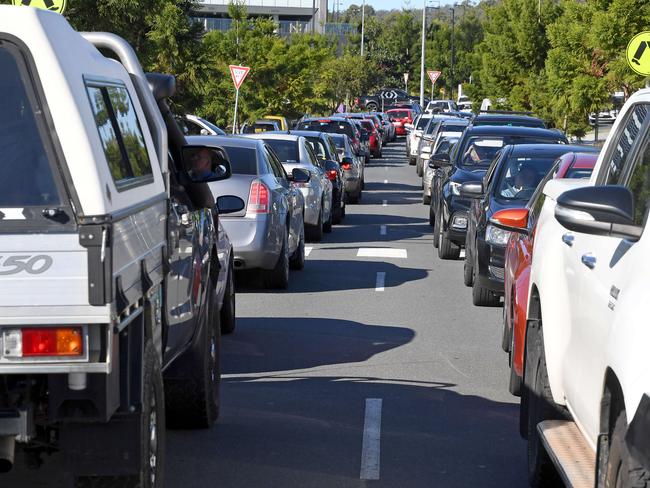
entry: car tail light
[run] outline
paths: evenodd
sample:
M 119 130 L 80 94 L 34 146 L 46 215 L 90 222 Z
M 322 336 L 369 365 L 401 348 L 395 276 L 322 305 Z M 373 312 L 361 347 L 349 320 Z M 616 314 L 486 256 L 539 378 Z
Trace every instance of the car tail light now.
M 351 168 L 351 164 L 349 163 L 341 163 L 341 168 L 345 171 L 349 171 Z
M 78 357 L 84 355 L 83 334 L 82 327 L 53 327 L 49 328 L 27 328 L 6 330 L 3 334 L 3 356 L 15 358 L 28 357 L 42 357 L 46 356 L 55 357 L 65 356 L 70 357 Z
M 336 181 L 337 177 L 337 171 L 335 170 L 328 170 L 327 173 L 328 179 L 331 181 Z
M 251 183 L 247 209 L 247 213 L 260 214 L 269 213 L 269 189 L 261 182 L 256 180 Z

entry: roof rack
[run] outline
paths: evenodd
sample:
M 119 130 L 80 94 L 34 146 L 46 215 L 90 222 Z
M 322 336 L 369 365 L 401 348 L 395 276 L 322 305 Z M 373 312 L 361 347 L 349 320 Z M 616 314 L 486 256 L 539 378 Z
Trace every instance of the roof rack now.
M 534 112 L 528 111 L 519 111 L 497 110 L 480 110 L 479 113 L 482 114 L 496 114 L 517 115 L 525 115 L 530 116 L 534 115 Z

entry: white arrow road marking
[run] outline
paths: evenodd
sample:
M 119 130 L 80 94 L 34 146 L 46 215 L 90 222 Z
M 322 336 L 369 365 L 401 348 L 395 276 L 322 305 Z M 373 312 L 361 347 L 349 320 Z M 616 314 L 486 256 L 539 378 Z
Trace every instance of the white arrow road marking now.
M 388 181 L 386 178 L 384 181 L 384 184 L 387 184 L 388 182 Z
M 310 246 L 306 246 L 308 247 L 305 247 L 305 255 L 306 257 L 309 256 L 313 249 L 314 248 Z
M 387 226 L 385 225 L 381 225 L 380 228 L 380 235 L 386 235 L 387 233 Z
M 381 248 L 359 248 L 357 253 L 357 257 L 367 257 L 390 258 L 394 258 L 403 259 L 407 258 L 407 249 Z
M 380 445 L 381 421 L 382 399 L 372 398 L 367 398 L 366 403 L 364 425 L 360 475 L 360 479 L 365 480 L 378 480 L 380 476 Z
M 376 279 L 376 286 L 375 291 L 379 291 L 384 292 L 385 278 L 386 273 L 384 272 L 377 272 Z

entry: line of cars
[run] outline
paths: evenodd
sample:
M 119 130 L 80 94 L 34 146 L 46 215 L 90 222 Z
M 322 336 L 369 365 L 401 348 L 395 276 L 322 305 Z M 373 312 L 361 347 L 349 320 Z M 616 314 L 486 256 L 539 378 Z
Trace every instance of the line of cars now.
M 411 149 L 417 137 L 428 142 L 408 154 L 424 162 L 423 203 L 428 204 L 435 245 L 441 259 L 458 259 L 464 247 L 463 283 L 472 288 L 472 301 L 477 306 L 503 306 L 502 349 L 507 353 L 510 367 L 509 391 L 520 398 L 520 433 L 528 442 L 528 471 L 531 486 L 650 487 L 650 369 L 647 286 L 649 245 L 644 230 L 650 208 L 650 90 L 642 90 L 628 100 L 601 151 L 593 147 L 569 145 L 562 132 L 545 128 L 542 121 L 524 114 L 482 114 L 463 125 L 447 114 L 433 116 L 425 123 L 413 122 Z M 433 171 L 429 184 L 426 167 Z

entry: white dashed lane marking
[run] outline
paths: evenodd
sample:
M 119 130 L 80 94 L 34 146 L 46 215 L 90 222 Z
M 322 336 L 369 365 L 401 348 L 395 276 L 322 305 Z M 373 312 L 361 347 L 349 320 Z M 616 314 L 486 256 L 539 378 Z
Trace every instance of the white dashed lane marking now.
M 387 206 L 388 202 L 387 204 L 387 200 L 383 200 L 382 202 L 382 206 L 385 206 L 383 207 Z
M 407 249 L 381 248 L 359 248 L 357 253 L 357 257 L 366 257 L 389 258 L 394 258 L 403 259 L 407 258 Z
M 366 402 L 362 448 L 360 479 L 365 480 L 378 480 L 380 477 L 380 447 L 381 421 L 382 399 L 374 398 L 367 398 Z
M 384 291 L 385 281 L 385 277 L 386 273 L 384 272 L 377 272 L 376 279 L 376 284 L 375 291 L 379 291 L 383 292 Z
M 386 178 L 384 181 L 384 184 L 387 184 L 388 182 L 388 181 Z

